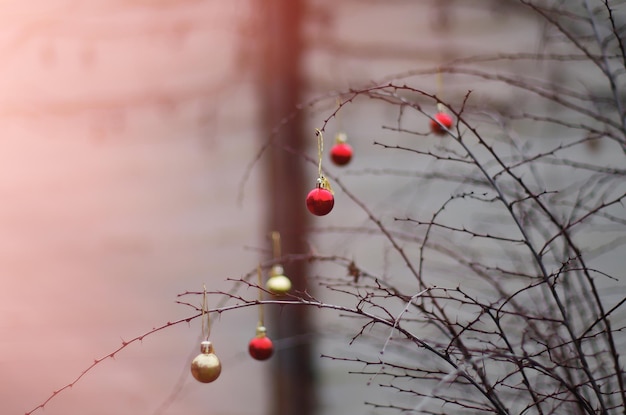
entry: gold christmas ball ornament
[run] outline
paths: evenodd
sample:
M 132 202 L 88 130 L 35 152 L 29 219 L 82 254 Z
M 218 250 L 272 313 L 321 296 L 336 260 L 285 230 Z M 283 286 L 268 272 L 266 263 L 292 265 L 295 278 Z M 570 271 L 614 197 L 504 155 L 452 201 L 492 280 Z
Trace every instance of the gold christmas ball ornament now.
M 191 373 L 196 380 L 202 383 L 208 383 L 212 382 L 218 378 L 221 372 L 221 364 L 217 356 L 215 355 L 211 341 L 203 341 L 201 344 L 201 353 L 192 360 L 191 365 Z
M 284 268 L 280 265 L 274 265 L 271 270 L 269 279 L 266 283 L 266 287 L 269 291 L 275 295 L 283 295 L 290 291 L 292 285 L 290 279 L 284 275 Z
M 292 284 L 288 277 L 282 275 L 278 275 L 269 278 L 266 285 L 269 291 L 276 295 L 283 295 L 289 292 L 291 288 Z

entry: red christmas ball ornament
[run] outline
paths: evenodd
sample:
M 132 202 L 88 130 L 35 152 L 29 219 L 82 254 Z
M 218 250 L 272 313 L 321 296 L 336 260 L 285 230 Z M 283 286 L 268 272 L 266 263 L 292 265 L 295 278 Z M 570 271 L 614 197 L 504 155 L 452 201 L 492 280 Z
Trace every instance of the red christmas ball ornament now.
M 272 341 L 267 336 L 265 327 L 259 326 L 257 329 L 256 336 L 250 340 L 248 349 L 250 356 L 257 360 L 263 361 L 269 359 L 272 355 L 274 350 Z
M 335 139 L 335 143 L 330 151 L 330 157 L 334 164 L 338 166 L 343 166 L 349 163 L 351 160 L 353 153 L 352 147 L 347 143 L 347 138 L 346 134 L 342 133 L 338 133 Z
M 431 119 L 430 122 L 431 131 L 435 134 L 443 136 L 448 132 L 446 130 L 451 128 L 453 123 L 453 118 L 448 114 L 444 112 L 439 112 L 434 115 L 434 119 Z M 445 129 L 441 126 L 444 125 Z
M 317 216 L 323 216 L 328 214 L 333 209 L 334 203 L 334 197 L 331 191 L 326 188 L 323 184 L 323 180 L 318 178 L 317 187 L 309 192 L 306 198 L 306 206 L 311 213 Z

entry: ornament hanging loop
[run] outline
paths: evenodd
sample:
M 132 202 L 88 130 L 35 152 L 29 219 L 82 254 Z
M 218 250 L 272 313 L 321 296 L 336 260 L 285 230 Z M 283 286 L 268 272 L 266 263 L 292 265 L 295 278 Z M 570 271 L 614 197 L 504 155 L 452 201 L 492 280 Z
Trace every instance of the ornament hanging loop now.
M 258 283 L 259 289 L 259 308 L 258 306 L 259 314 L 259 318 L 257 326 L 257 332 L 260 328 L 264 328 L 264 310 L 262 300 L 263 302 L 263 291 L 261 287 L 263 286 L 262 279 L 262 269 L 260 263 L 257 268 Z M 273 235 L 278 233 L 277 232 L 273 232 Z
M 343 125 L 341 113 L 340 111 L 342 107 L 342 101 L 340 96 L 336 97 L 336 103 L 337 107 L 336 114 L 338 129 L 341 130 L 343 129 Z
M 277 259 L 281 257 L 281 244 L 280 233 L 277 231 L 272 231 L 271 236 L 273 244 L 273 255 L 274 259 Z
M 203 290 L 202 313 L 202 337 L 204 341 L 208 341 L 210 333 L 210 317 L 208 311 L 206 286 L 203 283 Z
M 437 99 L 439 100 L 443 95 L 443 73 L 441 69 L 442 68 L 438 68 L 437 74 L 437 78 L 436 82 L 437 86 Z M 440 112 L 446 112 L 446 111 L 445 107 L 441 101 L 440 100 L 437 104 L 437 111 Z
M 315 133 L 317 137 L 318 147 L 318 178 L 316 181 L 316 187 L 327 190 L 332 194 L 334 193 L 328 180 L 323 174 L 322 168 L 323 148 L 323 135 L 321 130 L 316 128 Z
M 323 135 L 321 130 L 316 128 L 315 131 L 317 137 L 318 151 L 318 176 L 320 179 L 323 178 L 322 169 L 323 146 Z

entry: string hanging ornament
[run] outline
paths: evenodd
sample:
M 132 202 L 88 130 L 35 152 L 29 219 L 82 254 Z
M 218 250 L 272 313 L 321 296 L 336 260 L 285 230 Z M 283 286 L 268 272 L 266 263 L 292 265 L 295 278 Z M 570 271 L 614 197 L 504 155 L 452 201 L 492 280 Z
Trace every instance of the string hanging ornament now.
M 311 213 L 317 216 L 323 216 L 328 214 L 334 208 L 334 196 L 328 179 L 323 175 L 322 166 L 323 142 L 323 136 L 321 130 L 315 129 L 318 146 L 318 177 L 316 181 L 316 187 L 307 194 L 306 201 L 306 206 Z
M 270 276 L 265 284 L 268 291 L 275 295 L 285 295 L 291 290 L 292 284 L 289 278 L 285 276 L 283 267 L 279 263 L 272 266 L 270 272 Z M 281 257 L 281 248 L 280 233 L 274 230 L 271 234 L 273 249 L 273 256 L 276 261 Z
M 433 133 L 437 135 L 442 136 L 446 135 L 449 129 L 452 128 L 453 123 L 453 119 L 451 115 L 447 112 L 445 107 L 440 101 L 437 105 L 437 112 L 430 121 L 430 128 Z M 443 73 L 439 70 L 437 74 L 437 94 L 439 97 L 442 95 L 443 87 Z
M 269 359 L 272 355 L 274 350 L 273 343 L 266 333 L 267 331 L 264 325 L 264 318 L 263 291 L 260 287 L 262 286 L 262 273 L 260 263 L 257 269 L 259 292 L 259 304 L 258 309 L 259 315 L 255 337 L 250 340 L 248 347 L 248 349 L 250 356 L 257 360 L 263 361 Z
M 221 363 L 214 351 L 213 344 L 209 341 L 210 329 L 210 317 L 208 311 L 206 286 L 203 285 L 203 292 L 202 313 L 201 317 L 202 321 L 202 341 L 200 347 L 201 353 L 194 358 L 191 363 L 191 373 L 196 380 L 202 383 L 209 383 L 215 381 L 219 376 L 221 372 Z

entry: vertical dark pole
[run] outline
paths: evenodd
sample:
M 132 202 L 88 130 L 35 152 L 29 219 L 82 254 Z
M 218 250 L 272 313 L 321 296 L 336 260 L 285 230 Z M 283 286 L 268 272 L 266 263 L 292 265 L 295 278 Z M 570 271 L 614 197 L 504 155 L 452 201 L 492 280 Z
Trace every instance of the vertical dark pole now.
M 293 113 L 296 107 L 301 101 L 302 79 L 301 72 L 303 0 L 259 0 L 259 20 L 261 24 L 261 49 L 258 63 L 260 67 L 259 86 L 262 133 L 263 140 L 278 126 L 285 117 Z M 313 178 L 307 181 L 304 175 L 305 162 L 298 156 L 284 150 L 285 145 L 297 153 L 304 152 L 306 140 L 315 140 L 314 133 L 306 134 L 303 130 L 303 116 L 298 114 L 281 128 L 273 138 L 273 144 L 264 158 L 265 178 L 268 191 L 266 227 L 268 236 L 271 231 L 281 232 L 282 254 L 307 253 L 306 235 L 309 216 L 304 201 L 308 187 L 314 186 Z M 269 330 L 273 339 L 280 340 L 285 347 L 279 349 L 271 361 L 273 372 L 272 384 L 273 390 L 270 410 L 272 415 L 310 415 L 314 414 L 315 392 L 311 355 L 310 333 L 311 327 L 308 307 L 294 307 L 282 310 L 270 307 L 268 311 L 270 319 Z M 305 263 L 290 264 L 284 263 L 285 273 L 292 281 L 293 290 L 302 291 L 306 289 L 307 267 Z M 268 238 L 268 248 L 271 242 Z

